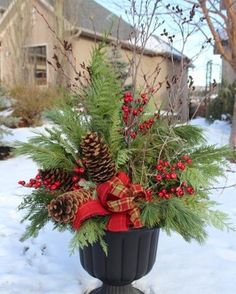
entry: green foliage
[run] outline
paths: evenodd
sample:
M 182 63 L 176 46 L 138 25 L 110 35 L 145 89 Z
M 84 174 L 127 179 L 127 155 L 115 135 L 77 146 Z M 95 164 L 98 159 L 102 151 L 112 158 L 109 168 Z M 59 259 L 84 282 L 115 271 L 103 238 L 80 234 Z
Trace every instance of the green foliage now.
M 107 245 L 104 240 L 103 238 L 105 234 L 105 223 L 104 219 L 100 218 L 92 218 L 94 219 L 89 219 L 84 222 L 83 223 L 78 231 L 76 231 L 70 243 L 70 250 L 71 254 L 75 253 L 75 251 L 79 248 L 83 249 L 85 247 L 93 244 L 97 242 L 101 242 L 99 243 L 107 256 Z
M 84 100 L 85 108 L 88 114 L 91 119 L 91 129 L 98 132 L 102 133 L 108 143 L 110 143 L 110 138 L 112 135 L 110 132 L 110 128 L 113 124 L 113 120 L 115 117 L 115 124 L 117 124 L 118 118 L 118 114 L 120 113 L 121 103 L 121 90 L 120 83 L 115 73 L 110 64 L 106 61 L 105 56 L 103 49 L 104 45 L 101 45 L 97 48 L 95 48 L 92 54 L 91 66 L 90 67 L 91 81 L 89 86 L 85 90 L 85 96 Z
M 82 115 L 78 114 L 75 110 L 65 105 L 64 105 L 63 109 L 55 109 L 46 113 L 47 118 L 56 126 L 49 128 L 45 128 L 44 133 L 36 133 L 36 136 L 33 137 L 26 143 L 15 142 L 16 155 L 27 155 L 35 161 L 40 167 L 45 169 L 56 168 L 62 168 L 66 170 L 71 170 L 73 167 L 78 156 L 78 152 L 81 138 L 85 134 L 87 126 Z
M 236 91 L 236 82 L 229 84 L 225 81 L 222 85 L 218 95 L 215 99 L 211 100 L 209 105 L 208 108 L 207 118 L 210 120 L 222 119 L 222 114 L 228 114 L 232 116 L 235 97 Z
M 172 232 L 177 232 L 188 242 L 193 239 L 202 244 L 205 240 L 207 236 L 205 229 L 206 224 L 221 230 L 235 230 L 230 226 L 228 214 L 217 210 L 210 209 L 210 207 L 218 204 L 216 202 L 205 200 L 200 202 L 198 197 L 195 196 L 190 199 L 184 199 L 187 201 L 182 201 L 182 199 L 177 198 L 173 198 L 169 200 L 162 200 L 146 203 L 141 203 L 142 213 L 141 217 L 146 226 L 151 228 L 152 227 L 158 226 L 164 229 L 169 234 Z
M 45 169 L 58 168 L 62 168 L 66 170 L 71 170 L 73 166 L 73 160 L 70 154 L 67 153 L 64 148 L 56 143 L 51 142 L 47 144 L 45 141 L 40 145 L 39 146 L 30 142 L 34 139 L 32 139 L 28 143 L 24 143 L 16 142 L 14 146 L 15 146 L 15 154 L 18 155 L 27 155 L 38 164 L 41 168 Z
M 180 126 L 174 127 L 173 132 L 174 130 L 175 134 L 186 142 L 187 142 L 189 146 L 194 146 L 203 143 L 207 142 L 206 141 L 203 134 L 203 130 L 200 128 L 195 126 L 189 125 L 182 125 L 184 126 Z
M 86 120 L 85 116 L 81 114 L 75 109 L 67 105 L 63 105 L 61 108 L 57 108 L 50 111 L 45 112 L 45 117 L 51 121 L 52 123 L 56 125 L 56 129 L 57 129 L 59 133 L 63 134 L 71 143 L 74 148 L 78 150 L 79 143 L 80 145 L 81 138 L 85 133 L 87 129 L 88 125 L 88 123 Z
M 153 227 L 153 224 L 157 225 L 161 227 L 169 234 L 174 231 L 178 233 L 188 242 L 194 239 L 200 243 L 203 243 L 207 236 L 204 226 L 204 221 L 201 217 L 196 211 L 191 209 L 182 199 L 177 198 L 173 198 L 168 200 L 159 200 L 158 202 L 154 202 L 148 203 L 144 206 L 142 214 L 142 218 L 145 224 L 149 227 Z M 148 217 L 145 216 L 148 215 Z
M 52 195 L 46 193 L 45 191 L 41 190 L 35 190 L 29 195 L 25 196 L 23 202 L 19 205 L 18 209 L 21 210 L 26 210 L 27 212 L 23 218 L 22 221 L 23 222 L 27 220 L 31 223 L 26 227 L 26 230 L 23 236 L 22 236 L 20 240 L 23 241 L 31 237 L 37 237 L 37 236 L 39 232 L 46 224 L 49 221 L 48 212 L 46 208 L 47 204 L 52 200 Z

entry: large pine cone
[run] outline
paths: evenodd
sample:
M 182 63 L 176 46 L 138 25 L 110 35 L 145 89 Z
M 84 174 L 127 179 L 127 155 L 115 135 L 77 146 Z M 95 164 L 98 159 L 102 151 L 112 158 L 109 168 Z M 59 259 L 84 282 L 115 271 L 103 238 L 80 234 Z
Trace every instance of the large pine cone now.
M 100 183 L 105 182 L 111 179 L 116 173 L 115 169 L 115 165 L 112 159 L 108 146 L 104 141 L 103 138 L 96 133 L 91 132 L 86 135 L 83 139 L 81 143 L 81 147 L 83 156 L 84 157 L 86 166 L 90 176 L 95 183 Z
M 60 182 L 60 187 L 64 189 L 65 190 L 69 191 L 73 185 L 72 177 L 72 173 L 66 171 L 62 169 L 57 168 L 55 169 L 40 170 L 39 173 L 40 176 L 42 181 L 47 181 L 52 185 L 56 182 Z
M 55 221 L 60 223 L 65 224 L 73 222 L 74 219 L 77 211 L 80 205 L 86 202 L 91 199 L 92 199 L 92 192 L 91 190 L 79 189 L 79 190 L 67 192 L 63 194 L 52 200 L 51 201 L 48 206 L 48 210 L 49 216 L 53 218 Z

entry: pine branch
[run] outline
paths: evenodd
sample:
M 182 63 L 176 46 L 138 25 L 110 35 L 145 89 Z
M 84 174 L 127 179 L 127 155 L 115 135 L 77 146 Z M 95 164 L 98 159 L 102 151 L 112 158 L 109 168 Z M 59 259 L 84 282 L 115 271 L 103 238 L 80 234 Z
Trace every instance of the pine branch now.
M 14 146 L 16 147 L 15 154 L 18 155 L 25 155 L 35 161 L 38 165 L 44 169 L 58 168 L 62 168 L 66 170 L 70 170 L 72 169 L 74 164 L 72 159 L 70 155 L 65 152 L 64 148 L 57 144 L 52 143 L 46 147 L 43 147 L 35 145 L 30 143 L 26 143 L 16 142 Z
M 87 131 L 89 124 L 89 122 L 87 121 L 85 116 L 79 113 L 70 106 L 66 105 L 63 105 L 63 107 L 59 109 L 54 109 L 46 112 L 45 115 L 53 124 L 55 124 L 60 132 L 65 135 L 65 136 L 70 142 L 74 148 L 78 149 L 82 137 Z
M 200 128 L 195 126 L 189 125 L 184 125 L 182 126 L 178 126 L 173 128 L 174 133 L 179 137 L 185 141 L 188 145 L 189 146 L 195 146 L 206 142 L 206 141 L 203 134 L 203 130 Z
M 19 205 L 18 209 L 21 210 L 25 210 L 27 211 L 21 222 L 28 221 L 31 223 L 26 227 L 26 230 L 20 240 L 23 241 L 31 237 L 36 237 L 41 229 L 45 226 L 48 221 L 49 221 L 48 212 L 46 208 L 48 204 L 52 199 L 52 195 L 48 194 L 44 191 L 39 189 L 40 190 L 36 190 L 30 195 L 25 196 L 23 202 Z
M 198 213 L 191 209 L 185 202 L 178 198 L 174 198 L 167 200 L 161 200 L 156 202 L 152 202 L 144 206 L 142 214 L 142 218 L 144 222 L 148 227 L 152 227 L 154 224 L 161 227 L 169 234 L 173 231 L 178 233 L 188 242 L 194 239 L 201 244 L 206 240 L 207 234 L 204 228 L 204 221 Z
M 92 130 L 103 133 L 103 135 L 108 143 L 110 140 L 110 129 L 113 124 L 113 119 L 118 117 L 118 113 L 120 112 L 121 104 L 121 91 L 120 84 L 113 69 L 105 59 L 104 53 L 102 51 L 104 46 L 100 45 L 93 50 L 92 56 L 91 67 L 90 65 L 91 82 L 87 89 L 84 89 L 85 93 L 85 98 L 84 100 L 85 108 L 88 112 L 89 117 L 91 118 L 91 122 Z
M 74 233 L 74 236 L 71 241 L 69 246 L 70 248 L 70 253 L 73 254 L 80 248 L 82 249 L 97 242 L 101 242 L 99 243 L 107 256 L 107 246 L 103 238 L 105 234 L 105 222 L 104 218 L 92 218 L 94 219 L 89 219 L 84 222 L 81 226 L 79 230 Z

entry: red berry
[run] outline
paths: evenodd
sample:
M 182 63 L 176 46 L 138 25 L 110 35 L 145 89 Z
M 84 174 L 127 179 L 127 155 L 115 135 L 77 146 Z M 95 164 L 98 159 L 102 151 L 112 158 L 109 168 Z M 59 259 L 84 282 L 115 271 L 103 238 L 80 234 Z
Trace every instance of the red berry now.
M 184 194 L 184 192 L 182 188 L 181 187 L 177 187 L 176 190 L 176 195 L 179 196 L 183 196 Z
M 139 107 L 138 110 L 139 112 L 143 112 L 143 108 L 141 107 Z
M 178 176 L 174 173 L 171 173 L 170 176 L 172 179 L 176 179 L 177 177 Z
M 167 180 L 170 180 L 171 178 L 170 174 L 166 174 L 165 177 Z
M 125 92 L 124 95 L 124 97 L 132 97 L 132 93 L 130 92 Z
M 154 122 L 154 118 L 150 118 L 149 121 L 149 123 L 153 124 Z
M 147 98 L 147 95 L 144 93 L 143 92 L 140 96 L 144 99 Z
M 161 192 L 159 192 L 158 195 L 159 197 L 163 197 L 165 195 Z
M 130 102 L 130 101 L 129 97 L 125 97 L 124 99 L 124 103 L 126 103 L 126 104 Z
M 41 177 L 38 173 L 38 175 L 36 175 L 36 179 L 38 180 L 42 178 Z
M 185 161 L 188 161 L 189 160 L 189 156 L 188 155 L 184 155 L 183 157 L 182 155 L 182 159 Z
M 171 190 L 170 188 L 171 193 L 175 193 L 176 191 L 176 189 L 172 187 Z
M 189 158 L 187 161 L 188 164 L 191 164 L 192 162 L 191 158 L 190 160 Z
M 158 171 L 162 171 L 163 169 L 162 165 L 158 164 L 156 167 L 156 168 Z
M 82 174 L 86 171 L 85 170 L 82 166 L 80 169 L 79 167 L 79 173 Z
M 73 182 L 78 182 L 79 178 L 78 176 L 73 176 L 72 179 Z
M 134 109 L 132 113 L 133 113 L 134 117 L 135 116 L 138 114 L 138 110 L 136 109 Z
M 58 187 L 54 184 L 52 185 L 51 185 L 50 189 L 52 190 L 56 190 L 57 188 Z
M 179 169 L 184 170 L 185 168 L 185 166 L 181 161 L 176 164 Z
M 162 180 L 162 176 L 160 175 L 156 175 L 156 177 L 155 177 L 157 181 L 161 181 Z
M 25 181 L 21 180 L 17 182 L 19 183 L 17 184 L 24 186 L 26 184 Z
M 135 132 L 131 132 L 130 135 L 132 139 L 135 139 L 137 135 Z
M 129 112 L 129 108 L 127 106 L 123 105 L 122 108 L 123 111 L 125 112 Z
M 37 188 L 41 187 L 41 183 L 39 182 L 38 181 L 35 185 L 35 188 Z
M 73 190 L 77 190 L 81 187 L 77 184 L 74 184 L 73 186 Z
M 53 184 L 56 185 L 58 188 L 61 184 L 61 182 L 60 181 L 57 181 Z
M 183 164 L 180 160 L 179 162 L 177 162 L 176 166 L 179 168 L 181 168 Z
M 159 160 L 158 163 L 160 165 L 164 164 L 163 163 L 163 160 Z
M 182 182 L 182 186 L 185 187 L 187 187 L 187 182 Z
M 147 192 L 146 190 L 146 197 L 147 201 L 151 201 L 152 199 L 152 191 L 148 190 Z
M 170 199 L 171 197 L 171 195 L 169 194 L 165 194 L 164 197 L 166 199 Z
M 30 182 L 33 186 L 36 182 L 36 180 L 31 178 L 30 181 Z
M 186 189 L 188 194 L 192 195 L 194 192 L 194 191 L 193 187 L 187 187 Z
M 171 164 L 167 161 L 165 162 L 164 163 L 165 167 L 169 167 L 170 165 Z
M 168 173 L 168 171 L 167 170 L 163 168 L 162 173 L 163 171 L 163 174 L 167 175 Z
M 183 164 L 180 169 L 183 170 L 185 170 L 186 166 Z
M 73 171 L 76 173 L 80 173 L 80 168 L 79 167 L 75 167 Z

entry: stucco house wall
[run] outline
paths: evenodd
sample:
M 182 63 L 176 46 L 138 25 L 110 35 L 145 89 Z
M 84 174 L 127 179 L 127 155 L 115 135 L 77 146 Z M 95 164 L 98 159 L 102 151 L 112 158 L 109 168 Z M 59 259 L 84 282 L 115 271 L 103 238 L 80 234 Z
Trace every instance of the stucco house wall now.
M 233 83 L 236 79 L 236 74 L 229 63 L 223 58 L 222 59 L 222 79 L 223 81 L 227 81 L 229 83 Z
M 169 93 L 166 88 L 166 79 L 171 79 L 174 75 L 179 76 L 181 71 L 183 74 L 181 80 L 181 87 L 177 86 L 172 91 L 172 96 L 175 95 L 178 87 L 181 92 L 179 97 L 183 97 L 181 107 L 185 109 L 181 111 L 182 120 L 187 120 L 188 116 L 187 83 L 187 68 L 183 69 L 180 61 L 176 60 L 174 61 L 167 57 L 159 54 L 153 54 L 149 53 L 143 54 L 137 78 L 137 85 L 141 88 L 145 87 L 144 75 L 148 76 L 152 74 L 158 65 L 161 69 L 157 79 L 162 85 L 159 91 L 155 94 L 152 103 L 152 111 L 156 105 L 164 105 L 168 108 L 169 100 Z M 27 7 L 22 6 L 23 14 L 27 8 L 30 15 L 26 27 L 30 28 L 29 33 L 25 39 L 23 46 L 28 47 L 46 45 L 46 50 L 47 60 L 51 61 L 55 51 L 54 46 L 58 43 L 53 32 L 51 31 L 55 29 L 55 14 L 46 1 L 41 1 L 31 0 Z M 13 85 L 15 82 L 13 78 L 19 64 L 15 63 L 14 49 L 11 47 L 14 42 L 14 35 L 10 32 L 16 28 L 16 18 L 13 17 L 15 12 L 13 9 L 0 23 L 0 37 L 1 43 L 0 62 L 0 73 L 2 82 L 9 86 Z M 77 67 L 82 63 L 88 64 L 89 62 L 92 50 L 95 45 L 95 38 L 78 31 L 75 38 L 70 38 L 72 45 L 73 53 Z M 56 85 L 55 69 L 47 63 L 47 85 Z M 132 53 L 128 47 L 123 46 L 122 51 L 123 60 L 128 61 Z M 45 19 L 35 11 L 34 4 Z M 73 71 L 68 69 L 68 75 L 73 76 Z M 27 78 L 34 73 L 29 70 Z M 19 31 L 24 27 L 19 27 Z M 152 79 L 149 83 L 152 84 Z

